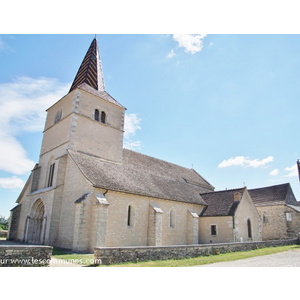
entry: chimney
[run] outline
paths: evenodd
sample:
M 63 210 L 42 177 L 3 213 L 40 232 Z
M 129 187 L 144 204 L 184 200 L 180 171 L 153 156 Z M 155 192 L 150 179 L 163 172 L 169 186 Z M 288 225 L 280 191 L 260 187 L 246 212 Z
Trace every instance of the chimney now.
M 240 192 L 234 192 L 233 196 L 234 194 L 234 201 L 239 201 L 241 199 L 242 193 Z

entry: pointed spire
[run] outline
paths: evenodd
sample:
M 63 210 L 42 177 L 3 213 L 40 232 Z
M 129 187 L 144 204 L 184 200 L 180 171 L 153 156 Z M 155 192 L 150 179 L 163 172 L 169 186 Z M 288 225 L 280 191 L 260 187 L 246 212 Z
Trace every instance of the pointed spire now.
M 80 84 L 85 83 L 97 90 L 101 91 L 105 91 L 105 88 L 101 63 L 96 36 L 95 36 L 88 50 L 78 71 L 69 92 L 70 92 L 80 85 Z

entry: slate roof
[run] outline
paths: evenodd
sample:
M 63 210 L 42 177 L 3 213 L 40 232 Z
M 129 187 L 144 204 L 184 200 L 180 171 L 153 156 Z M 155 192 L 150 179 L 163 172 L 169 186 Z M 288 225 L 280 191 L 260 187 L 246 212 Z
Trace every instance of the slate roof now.
M 202 194 L 201 195 L 203 199 L 208 205 L 208 207 L 200 215 L 204 217 L 209 216 L 233 216 L 240 202 L 240 198 L 238 198 L 235 202 L 235 198 L 234 193 L 239 193 L 243 194 L 245 188 L 238 188 L 240 189 L 235 189 L 220 191 L 213 192 Z
M 276 185 L 272 186 L 254 189 L 250 189 L 248 190 L 251 197 L 255 206 L 279 205 L 289 204 L 297 206 L 299 205 L 294 196 L 289 183 L 285 183 L 285 184 Z
M 199 194 L 213 191 L 214 187 L 210 184 L 194 170 L 186 168 L 133 151 L 127 149 L 123 149 L 123 160 L 122 164 L 111 162 L 69 149 L 69 154 L 83 174 L 95 187 L 122 192 L 164 199 L 188 203 L 207 205 Z

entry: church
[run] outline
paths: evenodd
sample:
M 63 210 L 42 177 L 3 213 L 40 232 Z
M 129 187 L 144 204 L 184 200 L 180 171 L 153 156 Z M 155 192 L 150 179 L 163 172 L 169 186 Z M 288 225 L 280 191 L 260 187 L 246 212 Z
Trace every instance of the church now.
M 35 244 L 45 244 L 80 252 L 92 252 L 97 247 L 149 246 L 182 245 L 218 242 L 262 241 L 261 218 L 246 188 L 218 192 L 214 192 L 214 187 L 193 169 L 187 168 L 123 148 L 124 118 L 126 108 L 106 92 L 104 82 L 97 40 L 94 38 L 79 68 L 68 94 L 48 108 L 39 160 L 32 171 L 17 201 L 17 205 L 11 211 L 8 239 Z

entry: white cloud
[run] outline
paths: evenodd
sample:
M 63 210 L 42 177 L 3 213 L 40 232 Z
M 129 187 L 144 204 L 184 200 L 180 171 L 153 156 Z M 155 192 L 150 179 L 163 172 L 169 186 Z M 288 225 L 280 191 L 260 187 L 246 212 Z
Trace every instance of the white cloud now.
M 67 93 L 67 88 L 70 85 L 61 84 L 55 79 L 42 77 L 37 79 L 35 79 L 28 77 L 18 77 L 13 82 L 0 84 L 0 123 L 1 127 L 5 126 L 9 131 L 11 133 L 23 131 L 39 131 L 43 129 L 46 114 L 45 109 L 52 105 Z
M 23 188 L 24 184 L 25 184 L 23 180 L 15 176 L 8 178 L 0 178 L 0 187 L 6 189 L 13 189 L 18 188 L 16 189 Z
M 137 130 L 140 130 L 141 128 L 139 124 L 140 124 L 141 120 L 138 116 L 137 114 L 125 114 L 125 118 L 124 127 L 125 132 L 124 134 L 125 138 L 128 138 L 135 135 Z
M 139 141 L 125 140 L 124 143 L 124 148 L 131 150 L 136 150 L 141 149 L 141 142 Z
M 28 172 L 33 169 L 35 163 L 28 158 L 25 150 L 20 143 L 14 137 L 3 134 L 3 132 L 0 132 L 1 147 L 0 148 L 0 169 L 10 173 L 19 175 L 24 174 Z
M 279 170 L 277 169 L 272 170 L 269 174 L 269 175 L 274 176 L 278 175 L 279 174 Z
M 286 175 L 284 176 L 286 177 L 293 177 L 298 176 L 298 171 L 297 164 L 294 165 L 290 167 L 286 167 L 284 170 L 288 172 L 290 172 Z
M 194 54 L 201 51 L 203 47 L 203 40 L 206 36 L 206 34 L 174 34 L 173 37 L 173 39 L 179 43 L 179 47 L 181 47 L 185 48 L 185 52 L 189 53 Z
M 16 137 L 25 132 L 34 132 L 38 131 L 42 132 L 44 125 L 46 114 L 45 109 L 49 107 L 67 93 L 67 89 L 69 85 L 59 83 L 56 79 L 46 78 L 39 78 L 35 79 L 27 77 L 18 77 L 13 82 L 0 84 L 0 139 L 1 143 L 0 152 L 0 169 L 10 173 L 19 175 L 28 172 L 33 168 L 35 163 L 29 159 L 25 150 Z
M 167 58 L 171 58 L 175 56 L 177 54 L 174 53 L 174 49 L 170 50 L 172 51 L 167 55 Z
M 251 160 L 247 160 L 245 161 L 249 164 L 248 166 L 256 168 L 258 167 L 262 167 L 266 165 L 266 164 L 271 162 L 275 159 L 271 156 L 270 156 L 266 158 L 261 160 L 257 159 Z
M 124 147 L 131 150 L 138 149 L 142 148 L 141 147 L 141 142 L 132 140 L 132 137 L 134 137 L 136 133 L 137 130 L 141 130 L 140 124 L 141 120 L 141 118 L 139 118 L 137 114 L 125 114 L 124 131 L 125 131 L 124 136 Z
M 248 157 L 242 156 L 239 156 L 224 160 L 218 165 L 218 168 L 222 168 L 234 166 L 251 167 L 252 167 L 256 168 L 265 166 L 268 163 L 272 162 L 275 159 L 271 156 L 270 156 L 266 158 L 259 160 L 261 159 L 254 159 L 252 160 Z

